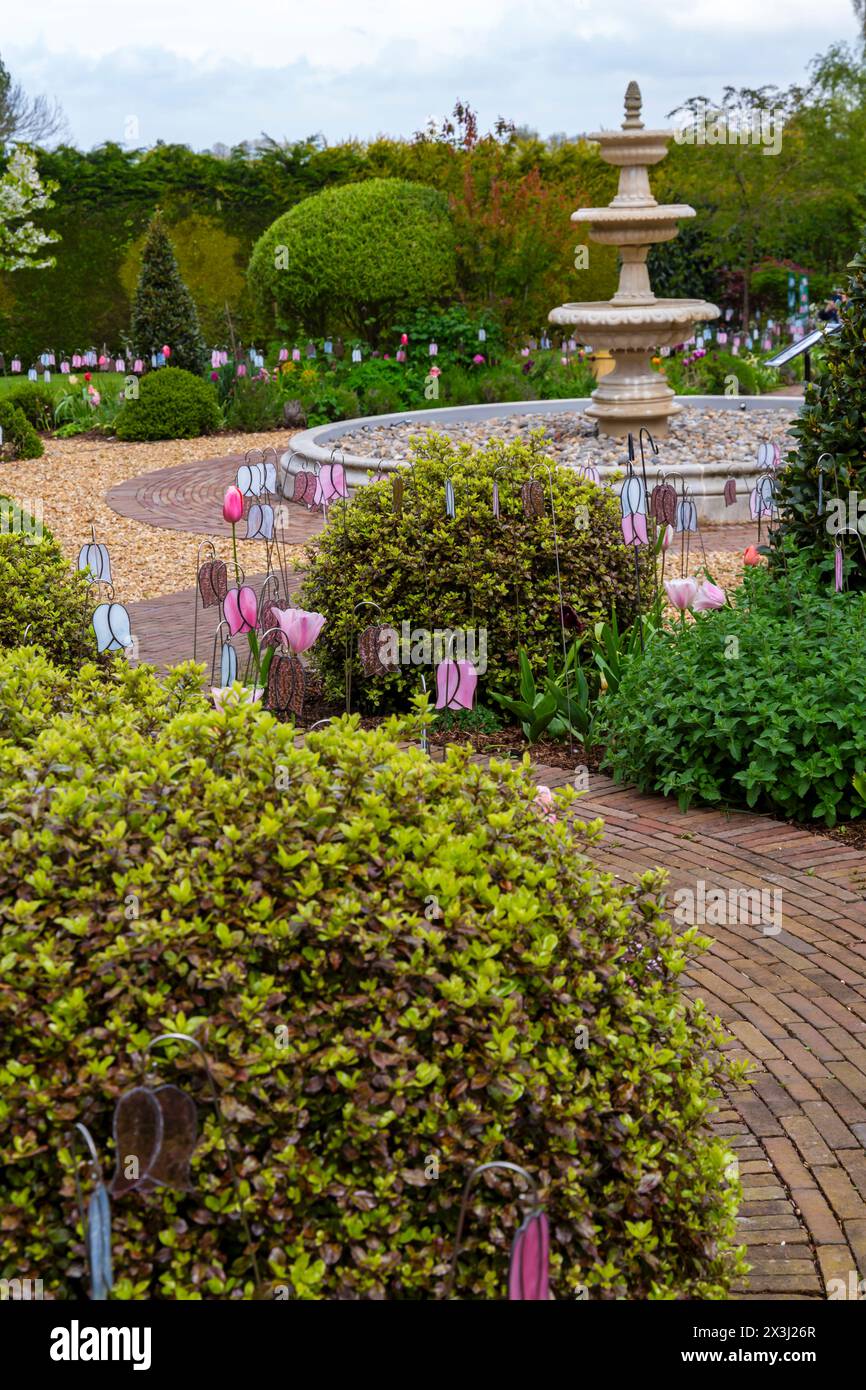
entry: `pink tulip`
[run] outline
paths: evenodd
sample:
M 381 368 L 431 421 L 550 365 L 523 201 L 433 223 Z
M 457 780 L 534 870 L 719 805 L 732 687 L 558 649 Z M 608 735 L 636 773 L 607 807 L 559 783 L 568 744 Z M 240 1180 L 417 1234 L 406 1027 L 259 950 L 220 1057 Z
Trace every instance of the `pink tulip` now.
M 435 378 L 441 375 L 441 369 L 436 366 L 434 366 L 429 369 L 429 375 Z
M 223 519 L 230 524 L 235 524 L 242 519 L 244 507 L 243 496 L 238 486 L 232 485 L 226 490 L 223 507 Z
M 485 360 L 484 356 L 481 354 L 475 354 L 472 360 L 475 365 L 480 365 L 484 364 Z
M 436 666 L 436 684 L 437 690 L 436 709 L 465 710 L 472 710 L 477 682 L 477 673 L 472 663 L 466 660 L 444 660 Z
M 401 345 L 406 346 L 408 343 L 408 336 L 405 332 L 401 336 Z
M 668 524 L 665 529 L 662 540 L 662 547 L 663 551 L 667 551 L 670 546 L 673 542 L 675 537 L 675 533 L 672 525 Z
M 666 580 L 664 586 L 669 600 L 673 607 L 683 613 L 692 606 L 698 591 L 698 585 L 694 579 L 690 577 Z
M 171 348 L 167 345 L 163 345 L 161 350 L 164 356 L 168 359 L 171 355 Z
M 760 553 L 754 545 L 750 545 L 744 552 L 744 564 L 751 566 L 756 566 L 762 563 L 762 557 Z
M 694 612 L 718 609 L 724 607 L 726 600 L 726 594 L 724 589 L 705 579 L 700 585 L 693 606 Z
M 280 610 L 274 607 L 271 611 L 272 617 L 280 629 L 282 641 L 293 653 L 297 654 L 307 650 L 313 646 L 321 632 L 326 620 L 324 615 L 295 608 Z

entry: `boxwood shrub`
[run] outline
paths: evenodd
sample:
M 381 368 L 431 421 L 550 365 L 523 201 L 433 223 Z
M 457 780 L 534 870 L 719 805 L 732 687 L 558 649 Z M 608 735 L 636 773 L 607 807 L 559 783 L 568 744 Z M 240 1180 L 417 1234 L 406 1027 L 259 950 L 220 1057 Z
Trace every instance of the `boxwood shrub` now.
M 729 1157 L 706 1128 L 723 1070 L 716 1023 L 681 998 L 675 982 L 697 940 L 692 930 L 678 939 L 659 909 L 657 872 L 631 887 L 593 869 L 582 851 L 597 827 L 573 831 L 538 814 L 529 766 L 475 764 L 457 747 L 440 763 L 427 758 L 396 719 L 367 732 L 346 717 L 296 743 L 294 729 L 247 705 L 216 715 L 176 672 L 166 694 L 147 670 L 108 679 L 101 700 L 92 668 L 80 697 L 32 653 L 0 657 L 0 702 L 26 659 L 39 718 L 0 745 L 0 1140 L 6 1177 L 0 1197 L 0 1276 L 42 1277 L 48 1297 L 81 1295 L 85 1274 L 67 1134 L 76 1119 L 88 1124 L 110 1173 L 114 1103 L 142 1074 L 144 1045 L 166 1029 L 196 1035 L 211 1058 L 267 1297 L 431 1300 L 443 1295 L 463 1184 L 474 1165 L 497 1157 L 521 1162 L 538 1178 L 551 1216 L 553 1291 L 566 1300 L 585 1284 L 594 1298 L 722 1297 L 741 1261 L 732 1243 L 735 1191 L 724 1175 Z M 117 1297 L 240 1298 L 256 1292 L 223 1148 L 193 1050 L 161 1050 L 158 1077 L 178 1081 L 201 1100 L 191 1190 L 126 1195 L 112 1203 Z M 510 1243 L 522 1215 L 511 1184 L 494 1180 L 478 1194 L 460 1268 L 458 1296 L 486 1300 L 504 1295 Z M 59 687 L 67 708 L 50 714 Z
M 10 460 L 21 460 L 41 457 L 44 452 L 42 440 L 24 412 L 19 406 L 5 400 L 0 402 L 0 427 L 2 431 L 3 441 L 0 447 L 0 455 Z
M 95 645 L 90 626 L 91 605 L 85 576 L 73 573 L 56 540 L 44 528 L 41 540 L 34 543 L 22 527 L 21 531 L 0 533 L 0 593 L 4 594 L 0 608 L 0 651 L 19 646 L 29 626 L 28 640 L 38 645 L 60 665 L 76 665 Z M 9 508 L 13 504 L 0 496 L 0 507 Z
M 16 383 L 4 396 L 5 403 L 18 407 L 36 430 L 42 432 L 48 431 L 53 427 L 54 419 L 55 396 L 49 387 L 29 380 L 23 380 Z
M 642 789 L 676 795 L 683 809 L 696 799 L 711 803 L 742 803 L 799 820 L 818 819 L 829 825 L 863 814 L 866 809 L 851 780 L 866 769 L 866 709 L 863 698 L 863 673 L 866 668 L 866 595 L 820 591 L 804 569 L 789 582 L 784 573 L 776 581 L 762 569 L 748 576 L 733 607 L 707 613 L 653 635 L 642 657 L 638 651 L 628 664 L 615 698 L 604 702 L 608 767 L 617 778 L 635 782 Z
M 221 416 L 216 394 L 210 383 L 181 368 L 165 367 L 144 376 L 139 385 L 139 395 L 124 404 L 117 418 L 116 433 L 120 439 L 134 441 L 197 437 L 211 432 L 220 426 Z
M 366 677 L 357 658 L 357 634 L 371 621 L 426 630 L 463 628 L 486 629 L 487 669 L 480 686 L 510 690 L 516 683 L 519 647 L 523 644 L 536 671 L 546 667 L 548 654 L 562 651 L 553 521 L 542 441 L 535 434 L 527 443 L 492 441 L 477 451 L 430 432 L 415 440 L 414 469 L 403 471 L 404 492 L 400 514 L 396 516 L 390 478 L 359 488 L 348 507 L 337 507 L 325 532 L 313 544 L 301 598 L 305 607 L 325 613 L 328 620 L 312 654 L 329 696 L 343 696 L 348 641 L 355 707 L 384 708 L 405 707 L 407 691 L 419 689 L 419 666 L 405 663 L 385 676 Z M 615 607 L 622 626 L 628 626 L 637 610 L 633 555 L 622 543 L 618 499 L 562 466 L 551 464 L 562 586 L 569 622 L 585 628 Z M 521 502 L 521 485 L 534 476 L 544 489 L 544 517 L 527 520 Z M 453 483 L 456 516 L 448 519 L 445 501 L 446 477 Z M 493 517 L 493 482 L 499 486 L 500 519 Z M 357 607 L 365 599 L 379 605 Z M 424 672 L 430 689 L 431 667 Z

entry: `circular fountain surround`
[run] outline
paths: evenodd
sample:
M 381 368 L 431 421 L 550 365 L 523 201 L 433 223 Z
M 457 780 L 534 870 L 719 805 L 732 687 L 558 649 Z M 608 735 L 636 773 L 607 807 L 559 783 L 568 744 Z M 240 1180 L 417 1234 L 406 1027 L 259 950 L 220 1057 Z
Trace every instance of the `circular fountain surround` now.
M 590 413 L 590 397 L 552 400 L 511 402 L 460 407 L 445 407 L 353 419 L 318 426 L 295 435 L 280 462 L 292 472 L 304 465 L 316 467 L 336 459 L 344 464 L 349 488 L 353 489 L 408 465 L 405 456 L 385 457 L 347 453 L 340 448 L 339 439 L 366 429 L 405 424 L 418 427 L 419 432 L 430 428 L 522 416 L 560 415 L 572 412 Z M 748 496 L 760 474 L 755 455 L 762 436 L 762 416 L 773 415 L 775 424 L 780 411 L 792 419 L 804 405 L 800 397 L 763 396 L 742 398 L 719 396 L 689 396 L 676 398 L 677 407 L 687 411 L 735 411 L 748 417 L 752 427 L 748 449 L 725 460 L 702 463 L 697 460 L 677 465 L 677 475 L 691 491 L 701 522 L 749 522 Z M 737 502 L 728 508 L 723 495 L 725 482 L 732 477 L 737 481 Z M 598 463 L 603 482 L 621 471 L 617 465 Z M 662 442 L 658 459 L 652 459 L 652 470 L 665 467 L 665 450 Z

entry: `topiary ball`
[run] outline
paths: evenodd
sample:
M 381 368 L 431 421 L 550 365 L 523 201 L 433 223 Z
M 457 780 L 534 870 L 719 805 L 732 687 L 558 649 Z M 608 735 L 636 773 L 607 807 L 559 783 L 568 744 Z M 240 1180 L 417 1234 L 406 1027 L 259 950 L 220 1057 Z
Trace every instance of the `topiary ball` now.
M 165 367 L 146 374 L 139 383 L 137 396 L 126 401 L 117 418 L 116 433 L 119 439 L 137 441 L 196 437 L 213 432 L 222 422 L 216 394 L 211 384 L 181 368 Z

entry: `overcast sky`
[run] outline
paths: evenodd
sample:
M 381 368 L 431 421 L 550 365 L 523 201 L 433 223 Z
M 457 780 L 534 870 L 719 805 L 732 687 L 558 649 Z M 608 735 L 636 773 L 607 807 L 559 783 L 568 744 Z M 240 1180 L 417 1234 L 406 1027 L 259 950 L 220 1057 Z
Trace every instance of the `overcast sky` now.
M 756 86 L 802 80 L 809 60 L 836 40 L 854 40 L 857 31 L 850 0 L 610 0 L 430 0 L 331 0 L 302 4 L 294 0 L 142 0 L 45 0 L 33 6 L 6 1 L 0 35 L 0 54 L 30 95 L 44 92 L 59 99 L 67 115 L 72 141 L 85 149 L 108 140 L 149 146 L 160 139 L 203 149 L 268 134 L 293 139 L 321 131 L 331 143 L 348 136 L 411 135 L 433 116 L 440 120 L 460 97 L 478 110 L 483 130 L 500 114 L 542 133 L 576 133 L 620 124 L 625 83 L 637 77 L 644 95 L 646 121 L 657 124 L 679 102 L 692 95 L 716 96 L 725 84 Z

